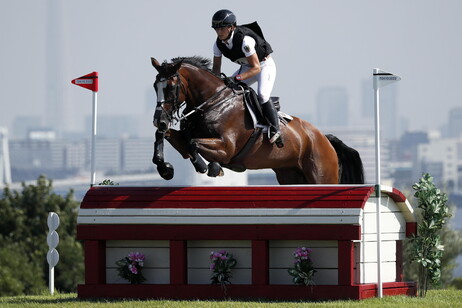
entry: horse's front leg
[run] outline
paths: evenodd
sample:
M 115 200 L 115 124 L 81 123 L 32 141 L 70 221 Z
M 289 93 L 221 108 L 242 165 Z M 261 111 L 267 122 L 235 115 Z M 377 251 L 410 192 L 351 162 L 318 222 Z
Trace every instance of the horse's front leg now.
M 169 163 L 164 161 L 164 146 L 163 148 L 164 142 L 165 132 L 157 130 L 156 132 L 154 146 L 154 152 L 153 156 L 152 161 L 157 167 L 158 172 L 161 177 L 166 180 L 171 180 L 174 175 L 174 170 L 173 166 Z

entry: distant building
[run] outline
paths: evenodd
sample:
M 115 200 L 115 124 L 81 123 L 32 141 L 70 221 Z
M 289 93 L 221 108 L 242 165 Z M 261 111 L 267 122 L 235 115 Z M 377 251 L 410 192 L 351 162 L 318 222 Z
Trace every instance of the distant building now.
M 417 159 L 413 168 L 414 170 L 414 178 L 419 179 L 423 173 L 430 173 L 434 178 L 436 183 L 442 186 L 450 192 L 462 193 L 462 138 L 449 138 L 443 139 L 439 138 L 437 139 L 431 139 L 429 143 L 425 144 L 421 144 L 418 146 Z
M 138 126 L 139 121 L 137 117 L 132 115 L 99 115 L 97 121 L 97 136 L 104 138 L 119 138 L 138 137 L 139 124 Z M 87 135 L 90 136 L 92 125 L 92 121 L 91 117 L 87 117 L 85 122 L 87 130 Z
M 13 118 L 11 139 L 23 139 L 28 137 L 28 133 L 35 130 L 39 129 L 43 127 L 42 118 L 38 116 L 21 116 Z
M 324 128 L 323 131 L 327 134 L 331 134 L 335 135 L 343 141 L 348 146 L 358 151 L 360 155 L 363 164 L 366 183 L 374 184 L 376 180 L 376 166 L 375 143 L 375 131 L 371 128 L 343 128 L 333 127 L 331 128 Z M 389 143 L 386 139 L 381 142 L 381 179 L 382 183 L 389 183 L 391 180 L 391 176 L 389 166 L 390 161 L 389 160 L 390 155 L 389 148 Z
M 152 162 L 154 138 L 129 138 L 121 140 L 121 168 L 125 173 L 140 172 L 145 172 L 148 170 L 154 170 L 154 165 Z
M 320 89 L 317 94 L 316 99 L 316 119 L 314 119 L 315 126 L 330 127 L 346 127 L 348 124 L 349 115 L 348 104 L 348 95 L 346 89 L 342 87 L 326 87 Z
M 416 177 L 415 167 L 418 163 L 418 149 L 419 145 L 429 143 L 429 137 L 427 132 L 407 132 L 402 135 L 400 139 L 395 141 L 390 141 L 390 173 L 393 180 L 393 187 L 403 190 L 409 189 L 410 186 L 417 181 L 420 176 Z
M 34 131 L 29 134 L 29 138 L 10 140 L 9 145 L 11 156 L 11 164 L 13 176 L 15 182 L 21 181 L 34 180 L 41 174 L 45 174 L 49 177 L 59 179 L 86 173 L 90 168 L 91 145 L 88 139 L 74 140 L 57 139 L 53 131 Z M 153 152 L 153 138 L 96 138 L 96 170 L 99 174 L 108 175 L 153 172 L 154 166 L 151 161 Z
M 4 185 L 5 184 L 10 184 L 12 181 L 10 163 L 10 159 L 8 142 L 8 138 L 7 129 L 5 128 L 0 127 L 0 187 Z
M 453 138 L 457 138 L 462 136 L 462 107 L 458 107 L 456 108 L 452 108 L 449 113 L 448 128 L 448 133 L 449 137 Z
M 380 91 L 380 113 L 381 135 L 384 138 L 390 140 L 397 140 L 402 130 L 406 129 L 406 123 L 399 116 L 397 108 L 397 86 L 394 85 Z M 372 123 L 375 116 L 375 111 L 374 92 L 372 82 L 371 80 L 364 80 L 362 83 L 361 115 Z

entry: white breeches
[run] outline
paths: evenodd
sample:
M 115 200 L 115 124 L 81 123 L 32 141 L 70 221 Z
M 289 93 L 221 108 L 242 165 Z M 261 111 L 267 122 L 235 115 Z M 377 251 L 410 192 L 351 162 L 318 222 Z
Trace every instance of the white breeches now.
M 275 63 L 272 57 L 271 57 L 266 60 L 261 62 L 260 63 L 261 70 L 260 73 L 248 79 L 242 81 L 250 86 L 256 82 L 258 83 L 257 91 L 258 97 L 260 104 L 264 104 L 266 102 L 270 99 L 276 76 L 277 71 Z M 234 73 L 233 76 L 237 75 L 249 70 L 250 66 L 248 65 L 242 65 L 239 70 Z

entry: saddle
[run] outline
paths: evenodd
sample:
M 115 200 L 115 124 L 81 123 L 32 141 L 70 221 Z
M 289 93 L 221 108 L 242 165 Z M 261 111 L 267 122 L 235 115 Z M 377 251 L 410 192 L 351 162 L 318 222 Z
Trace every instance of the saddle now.
M 246 156 L 257 140 L 262 132 L 266 132 L 269 127 L 264 115 L 255 90 L 246 84 L 242 82 L 237 83 L 233 82 L 229 82 L 229 79 L 225 77 L 225 84 L 234 91 L 242 91 L 244 103 L 247 111 L 252 119 L 254 127 L 254 130 L 244 147 L 240 151 L 233 159 L 236 161 Z M 270 100 L 274 105 L 278 113 L 279 120 L 282 125 L 287 125 L 294 118 L 280 111 L 279 97 L 271 97 Z M 233 170 L 242 170 L 237 166 L 229 166 L 227 167 Z
M 254 128 L 260 127 L 265 130 L 268 128 L 268 124 L 263 114 L 263 112 L 256 93 L 254 89 L 246 84 L 242 82 L 237 83 L 233 82 L 227 82 L 226 77 L 225 81 L 226 85 L 234 91 L 242 91 L 245 105 L 247 111 L 250 115 L 252 119 L 254 124 Z M 293 117 L 281 111 L 280 110 L 280 106 L 279 97 L 270 97 L 270 101 L 275 107 L 278 112 L 279 120 L 282 125 L 287 125 L 293 118 Z

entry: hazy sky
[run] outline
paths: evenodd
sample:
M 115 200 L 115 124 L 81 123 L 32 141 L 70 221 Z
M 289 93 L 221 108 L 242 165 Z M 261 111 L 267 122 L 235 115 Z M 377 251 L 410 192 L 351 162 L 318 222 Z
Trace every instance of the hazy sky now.
M 152 84 L 156 73 L 150 63 L 151 55 L 161 61 L 175 57 L 197 55 L 212 57 L 212 44 L 216 36 L 210 25 L 211 17 L 217 9 L 228 8 L 235 12 L 239 23 L 258 21 L 273 48 L 278 74 L 273 94 L 281 97 L 282 110 L 295 115 L 314 114 L 316 93 L 323 87 L 339 86 L 347 88 L 350 106 L 350 122 L 361 123 L 360 112 L 362 93 L 361 85 L 364 80 L 370 80 L 372 90 L 372 70 L 376 67 L 398 74 L 403 78 L 396 86 L 399 117 L 406 117 L 412 130 L 437 128 L 446 122 L 450 108 L 462 105 L 461 81 L 462 63 L 462 1 L 399 0 L 377 1 L 368 0 L 286 1 L 226 1 L 82 0 L 74 1 L 22 0 L 0 0 L 0 127 L 11 125 L 13 118 L 19 116 L 43 116 L 47 111 L 47 78 L 54 67 L 60 69 L 58 83 L 54 86 L 62 95 L 66 130 L 84 130 L 84 117 L 91 115 L 91 92 L 71 84 L 70 80 L 96 70 L 100 73 L 99 115 L 138 115 L 146 135 L 153 135 L 152 116 L 155 100 Z M 224 72 L 230 74 L 238 67 L 225 59 Z M 56 2 L 51 10 L 50 2 Z M 60 42 L 58 46 L 49 43 Z

